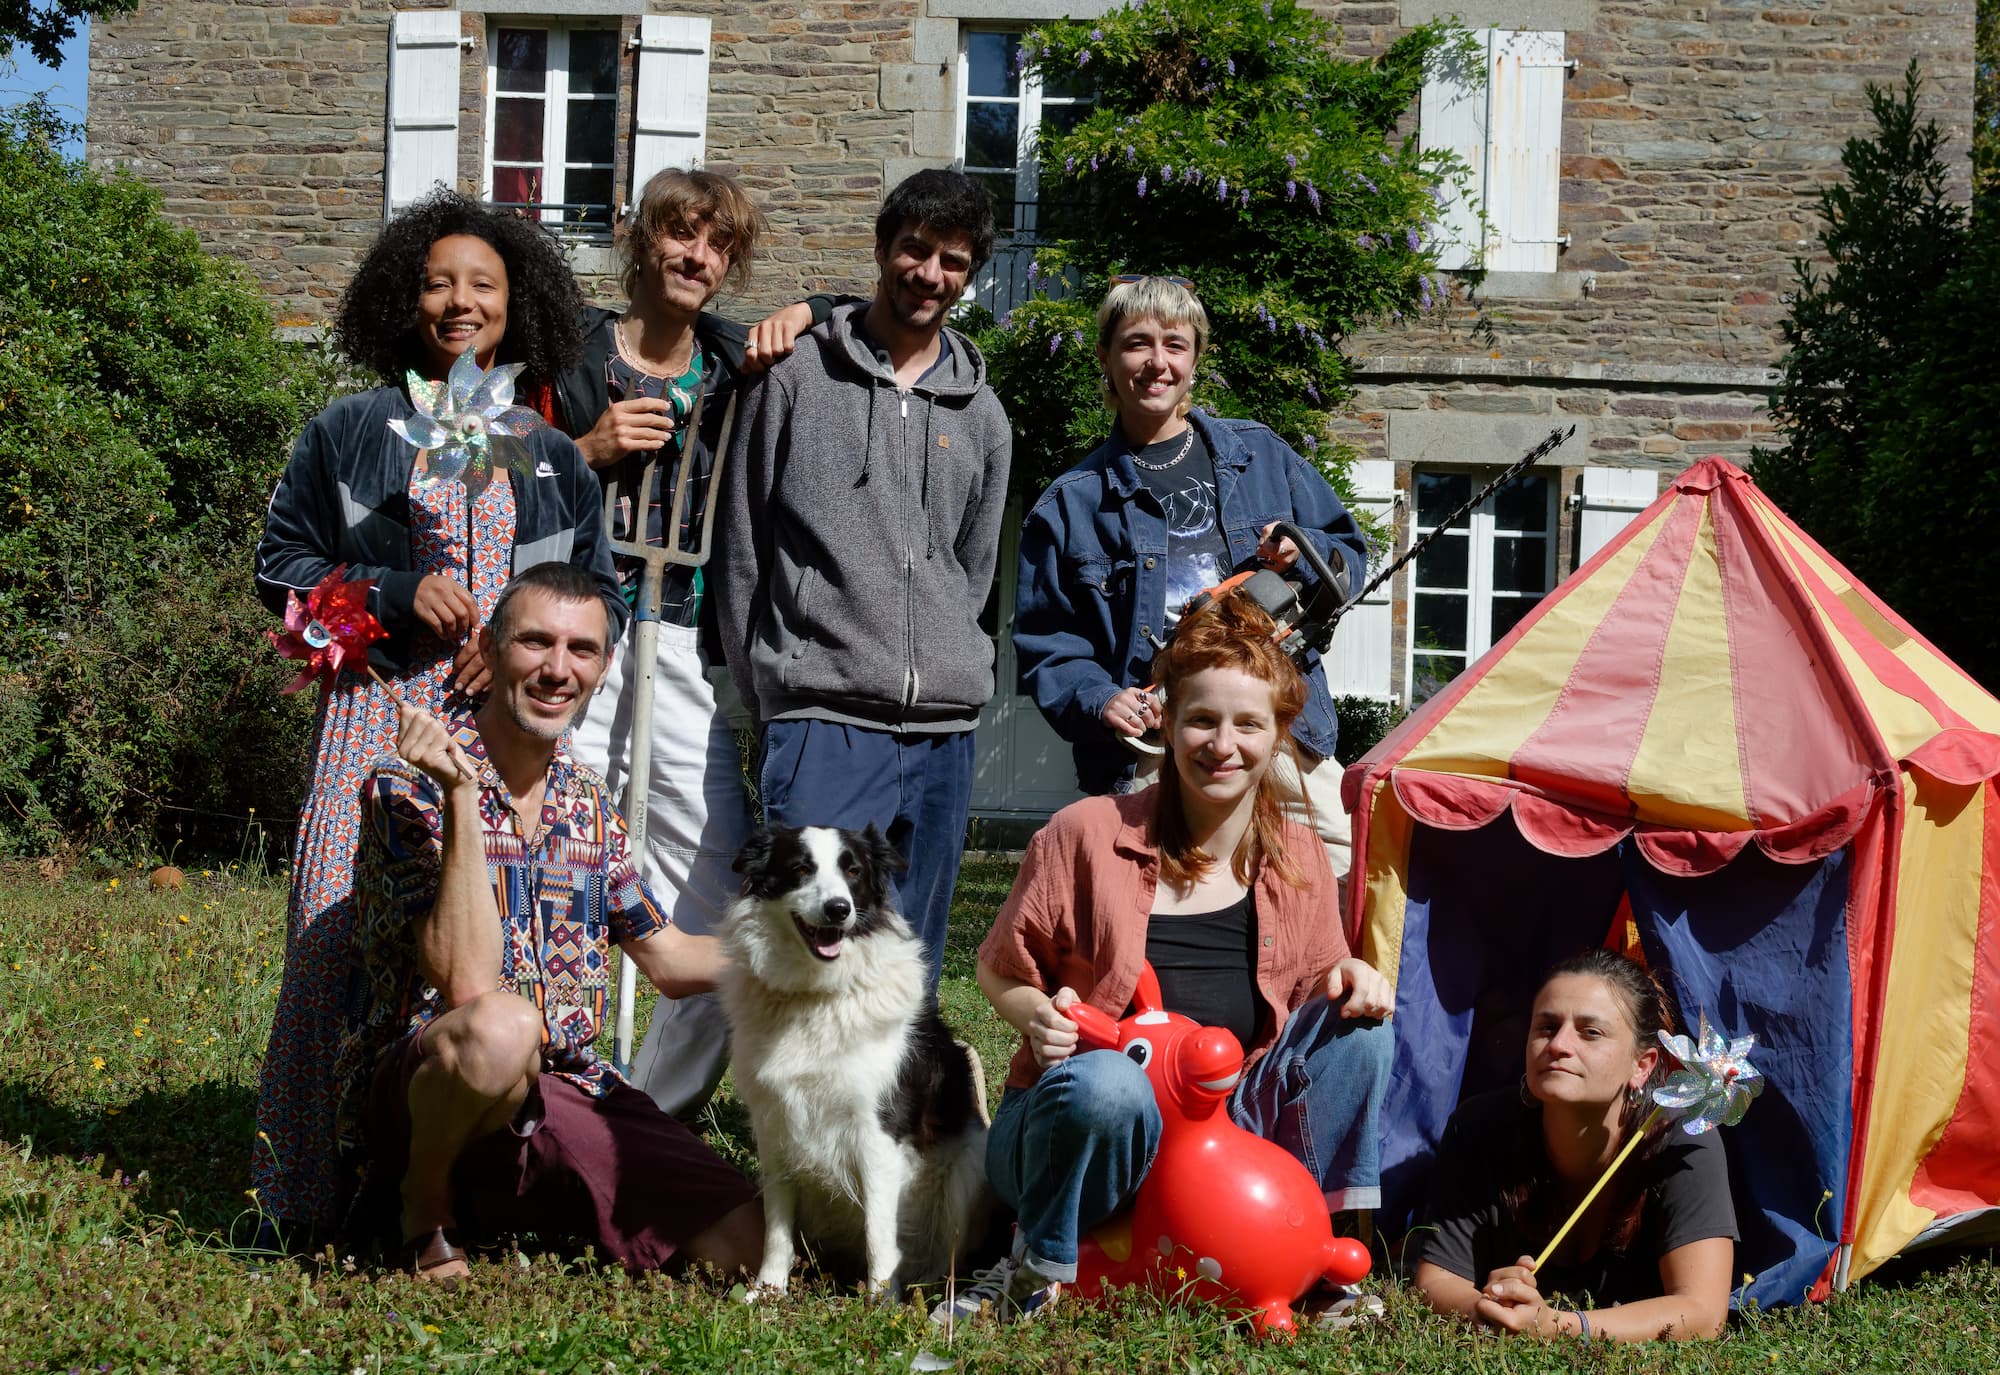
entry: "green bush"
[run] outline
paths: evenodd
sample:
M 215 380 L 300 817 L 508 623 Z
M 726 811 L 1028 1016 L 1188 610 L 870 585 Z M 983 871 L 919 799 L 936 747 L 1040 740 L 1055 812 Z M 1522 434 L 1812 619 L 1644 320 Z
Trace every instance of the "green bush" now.
M 1990 687 L 2000 687 L 2000 623 L 1992 616 L 1991 590 L 2000 579 L 2000 417 L 1992 403 L 2000 336 L 1991 305 L 2000 289 L 2000 204 L 1988 199 L 1973 217 L 1953 198 L 1938 125 L 1920 118 L 1918 72 L 1913 62 L 1900 91 L 1870 87 L 1876 134 L 1849 142 L 1843 154 L 1846 181 L 1822 193 L 1823 245 L 1831 267 L 1798 260 L 1782 380 L 1771 401 L 1787 445 L 1755 454 L 1752 475 L 1807 531 L 1961 666 Z
M 300 426 L 330 395 L 330 375 L 305 351 L 276 340 L 268 306 L 241 274 L 160 218 L 156 193 L 131 177 L 102 177 L 54 151 L 65 130 L 42 105 L 30 104 L 0 115 L 0 753 L 0 852 L 23 853 L 77 845 L 98 849 L 229 848 L 253 805 L 269 818 L 288 812 L 301 795 L 311 703 L 279 697 L 289 675 L 261 635 L 271 622 L 250 591 L 251 558 L 267 496 Z
M 1023 304 L 979 336 L 1017 431 L 1016 473 L 1032 494 L 1102 441 L 1110 427 L 1096 390 L 1094 311 L 1115 274 L 1131 271 L 1179 275 L 1194 280 L 1212 325 L 1211 347 L 1197 378 L 1196 402 L 1214 414 L 1254 418 L 1270 426 L 1339 485 L 1348 456 L 1326 443 L 1327 416 L 1351 395 L 1350 367 L 1338 343 L 1361 324 L 1444 310 L 1451 288 L 1436 272 L 1437 192 L 1465 169 L 1446 152 L 1425 153 L 1395 129 L 1421 90 L 1426 66 L 1466 40 L 1463 30 L 1437 23 L 1415 28 L 1373 61 L 1335 57 L 1336 33 L 1324 18 L 1287 0 L 1150 0 L 1091 20 L 1053 22 L 1027 34 L 1022 53 L 1047 86 L 1092 88 L 1096 108 L 1069 131 L 1045 124 L 1038 138 L 1043 246 L 1036 273 L 1069 286 Z

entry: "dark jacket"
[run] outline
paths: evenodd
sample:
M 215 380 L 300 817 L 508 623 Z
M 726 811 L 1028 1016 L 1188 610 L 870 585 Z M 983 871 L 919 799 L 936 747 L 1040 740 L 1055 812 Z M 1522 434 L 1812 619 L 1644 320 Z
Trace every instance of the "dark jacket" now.
M 1012 433 L 977 349 L 952 330 L 942 335 L 947 353 L 931 373 L 905 391 L 857 328 L 867 303 L 840 307 L 746 395 L 720 485 L 717 557 L 710 570 L 725 654 L 736 686 L 761 719 L 819 719 L 900 732 L 939 733 L 971 730 L 993 690 L 993 647 L 977 621 L 992 583 L 1011 452 Z
M 1132 464 L 1126 440 L 1117 428 L 1106 442 L 1049 486 L 1023 523 L 1014 638 L 1022 691 L 1033 698 L 1055 731 L 1072 744 L 1079 786 L 1088 793 L 1118 792 L 1131 779 L 1137 758 L 1102 722 L 1101 711 L 1118 690 L 1148 682 L 1166 594 L 1168 536 L 1165 513 Z M 1254 421 L 1215 418 L 1196 408 L 1189 417 L 1214 456 L 1221 527 L 1235 569 L 1253 567 L 1260 529 L 1277 519 L 1301 525 L 1323 556 L 1345 558 L 1350 588 L 1361 586 L 1365 573 L 1365 544 L 1359 528 L 1324 478 L 1270 429 Z M 1298 744 L 1322 759 L 1333 753 L 1338 728 L 1323 668 L 1315 652 L 1305 658 L 1309 700 L 1291 731 Z
M 273 493 L 256 556 L 255 583 L 260 600 L 281 616 L 291 590 L 303 596 L 337 566 L 346 564 L 348 577 L 372 579 L 369 606 L 389 635 L 370 648 L 370 660 L 378 669 L 397 673 L 411 667 L 412 636 L 422 627 L 412 608 L 421 575 L 413 570 L 408 491 L 416 450 L 388 428 L 388 420 L 416 414 L 402 387 L 385 386 L 339 399 L 307 424 Z M 622 631 L 626 615 L 603 534 L 599 488 L 572 442 L 554 429 L 540 427 L 526 440 L 532 461 L 510 472 L 517 507 L 512 573 L 546 561 L 565 561 L 591 572 L 602 588 L 615 632 Z
M 684 512 L 679 548 L 691 551 L 699 548 L 701 525 L 706 504 L 706 484 L 721 443 L 727 403 L 741 381 L 748 327 L 718 314 L 703 311 L 695 325 L 696 342 L 709 361 L 702 382 L 702 397 L 691 483 L 696 490 Z M 608 365 L 616 346 L 614 328 L 620 312 L 592 306 L 585 309 L 583 354 L 575 365 L 556 377 L 559 426 L 573 438 L 587 434 L 610 406 Z M 663 601 L 666 619 L 691 624 L 697 600 L 691 593 L 696 571 L 687 565 L 667 565 Z M 635 454 L 596 472 L 606 492 L 627 471 L 635 476 L 651 455 Z M 674 462 L 665 462 L 655 471 L 655 492 L 665 508 L 679 474 Z M 825 320 L 835 304 L 835 297 L 817 295 L 807 298 L 815 326 Z M 635 560 L 613 560 L 629 568 L 639 567 Z M 633 537 L 621 529 L 619 538 Z

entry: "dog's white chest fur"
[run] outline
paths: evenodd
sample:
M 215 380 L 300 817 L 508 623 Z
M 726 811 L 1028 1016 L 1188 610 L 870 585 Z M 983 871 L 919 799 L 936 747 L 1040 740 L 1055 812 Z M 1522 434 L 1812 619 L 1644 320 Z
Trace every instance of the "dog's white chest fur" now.
M 953 1049 L 926 996 L 928 963 L 922 946 L 890 904 L 888 880 L 894 852 L 876 834 L 811 829 L 760 833 L 738 861 L 749 894 L 734 905 L 722 933 L 730 961 L 720 987 L 730 1021 L 736 1091 L 751 1115 L 763 1177 L 768 1238 L 759 1283 L 782 1290 L 789 1275 L 798 1230 L 826 1249 L 864 1256 L 870 1285 L 884 1287 L 942 1272 L 984 1216 L 984 1117 L 963 1111 L 963 1091 L 949 1095 L 960 1109 L 939 1119 L 937 1085 L 978 1094 L 976 1061 Z

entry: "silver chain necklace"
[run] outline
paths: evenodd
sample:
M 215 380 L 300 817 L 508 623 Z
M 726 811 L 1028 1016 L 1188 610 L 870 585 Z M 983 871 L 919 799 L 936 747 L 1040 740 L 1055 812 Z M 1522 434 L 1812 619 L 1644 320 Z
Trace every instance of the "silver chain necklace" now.
M 1128 449 L 1128 456 L 1137 467 L 1151 472 L 1164 472 L 1177 466 L 1190 453 L 1195 431 L 1191 423 L 1187 430 L 1186 437 L 1179 449 L 1171 459 L 1155 463 L 1146 461 L 1139 456 L 1139 451 L 1135 449 Z

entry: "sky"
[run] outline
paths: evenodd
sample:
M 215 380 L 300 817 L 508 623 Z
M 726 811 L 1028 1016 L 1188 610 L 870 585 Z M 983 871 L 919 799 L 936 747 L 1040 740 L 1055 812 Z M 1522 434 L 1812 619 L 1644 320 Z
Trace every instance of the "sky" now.
M 49 91 L 60 115 L 79 126 L 85 119 L 88 29 L 85 22 L 62 50 L 62 60 L 58 68 L 52 70 L 38 62 L 26 45 L 17 43 L 10 59 L 0 59 L 0 105 L 12 105 L 40 92 Z M 67 153 L 80 158 L 83 153 L 83 141 L 79 138 L 64 147 Z

